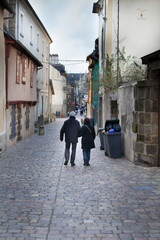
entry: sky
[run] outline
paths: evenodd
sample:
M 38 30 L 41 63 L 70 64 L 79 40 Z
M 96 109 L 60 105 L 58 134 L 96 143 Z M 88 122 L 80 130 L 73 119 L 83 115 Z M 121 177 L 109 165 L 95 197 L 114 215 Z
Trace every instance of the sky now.
M 86 58 L 94 49 L 94 44 L 95 40 L 98 36 L 98 15 L 93 13 L 92 12 L 94 2 L 97 2 L 97 0 L 36 0 L 28 0 L 34 9 L 47 31 L 51 38 L 53 42 L 50 46 L 50 54 L 58 54 L 60 60 L 81 60 L 85 61 L 79 64 L 72 62 L 62 62 L 65 66 L 66 72 L 82 72 L 80 73 L 88 72 L 88 63 L 86 63 Z

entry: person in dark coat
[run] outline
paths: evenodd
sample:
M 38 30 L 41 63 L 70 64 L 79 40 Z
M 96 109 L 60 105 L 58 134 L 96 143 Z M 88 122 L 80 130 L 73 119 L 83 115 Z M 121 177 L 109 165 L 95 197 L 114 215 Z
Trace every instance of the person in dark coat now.
M 70 114 L 70 118 L 64 122 L 64 123 L 60 131 L 60 140 L 63 141 L 63 137 L 65 134 L 65 160 L 64 165 L 67 165 L 70 157 L 70 160 L 71 166 L 75 166 L 75 162 L 76 150 L 78 140 L 78 136 L 81 129 L 79 121 L 75 119 L 75 115 L 76 115 L 74 111 L 71 111 Z M 72 144 L 72 148 L 71 159 L 70 156 L 70 147 Z
M 80 134 L 81 137 L 82 135 L 81 146 L 83 152 L 84 166 L 88 166 L 90 165 L 89 160 L 90 162 L 90 153 L 92 148 L 95 148 L 95 144 L 94 141 L 96 134 L 95 136 L 95 131 L 94 126 L 92 126 L 89 118 L 85 118 L 84 121 L 84 126 L 82 126 Z

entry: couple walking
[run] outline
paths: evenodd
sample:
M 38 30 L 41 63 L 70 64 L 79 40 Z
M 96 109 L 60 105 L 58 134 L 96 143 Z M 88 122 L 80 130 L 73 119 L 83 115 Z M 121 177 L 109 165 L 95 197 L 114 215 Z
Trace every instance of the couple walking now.
M 89 118 L 85 118 L 84 121 L 84 126 L 80 127 L 80 125 L 79 121 L 75 119 L 75 115 L 76 115 L 74 111 L 72 111 L 71 113 L 70 111 L 70 116 L 68 120 L 65 121 L 60 131 L 60 140 L 63 141 L 64 134 L 65 136 L 65 160 L 64 165 L 67 165 L 69 160 L 70 159 L 71 166 L 75 166 L 76 146 L 77 148 L 78 137 L 82 137 L 81 144 L 81 146 L 83 153 L 84 166 L 89 166 L 90 156 L 90 152 L 92 148 L 95 148 L 94 140 L 95 138 L 95 131 L 93 126 L 91 125 L 90 120 Z M 71 159 L 70 156 L 70 148 L 72 144 L 72 146 Z

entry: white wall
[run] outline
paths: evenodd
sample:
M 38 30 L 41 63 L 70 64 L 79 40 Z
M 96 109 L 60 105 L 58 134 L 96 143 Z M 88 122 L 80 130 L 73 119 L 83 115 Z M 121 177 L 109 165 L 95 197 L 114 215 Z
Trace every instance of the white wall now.
M 66 92 L 64 91 L 64 87 L 66 87 L 66 78 L 60 74 L 60 73 L 57 69 L 50 65 L 50 79 L 52 79 L 52 83 L 54 88 L 54 93 L 56 93 L 52 96 L 52 100 L 53 108 L 52 106 L 53 112 L 54 113 L 56 113 L 56 111 L 59 111 L 63 114 L 61 115 L 66 115 L 66 103 L 64 103 L 64 100 L 66 100 Z
M 160 45 L 159 38 L 160 40 L 160 32 L 159 28 L 160 16 L 159 12 L 160 6 L 160 0 L 120 0 L 120 10 L 119 14 L 120 16 L 119 23 L 120 23 L 119 27 L 120 37 L 120 49 L 124 46 L 127 52 L 127 55 L 131 54 L 133 56 L 140 58 L 146 55 L 159 49 Z M 116 36 L 115 32 L 117 29 L 117 1 L 113 1 L 113 23 L 112 21 L 113 27 L 112 32 L 113 40 L 112 51 L 115 52 L 116 42 Z
M 119 47 L 121 50 L 124 46 L 126 51 L 126 56 L 134 56 L 141 62 L 140 58 L 152 52 L 157 51 L 160 47 L 160 27 L 159 29 L 160 16 L 159 12 L 160 6 L 160 0 L 120 0 L 119 25 L 119 34 L 120 32 L 119 41 Z M 117 9 L 118 3 L 117 5 L 118 0 L 106 0 L 107 12 L 107 16 L 106 35 L 106 41 L 107 49 L 109 45 L 110 45 L 111 49 L 110 50 L 112 54 L 116 54 L 117 42 Z M 99 14 L 99 45 L 100 69 L 102 66 L 102 61 L 101 46 L 102 48 L 101 39 L 102 35 L 101 34 L 104 23 L 103 16 L 104 18 L 104 7 Z M 103 97 L 103 120 L 105 120 L 105 112 L 107 108 L 107 103 L 105 97 Z M 108 14 L 109 8 L 109 3 L 112 3 L 110 10 L 113 12 Z M 111 17 L 111 26 L 109 25 L 110 21 L 109 17 Z M 111 40 L 111 44 L 108 44 L 109 39 Z M 110 35 L 109 29 L 112 30 Z M 103 7 L 104 5 L 104 0 L 103 1 Z
M 18 15 L 17 20 L 18 24 L 17 35 L 17 39 L 43 64 L 43 68 L 38 70 L 37 79 L 37 88 L 39 89 L 39 93 L 38 100 L 36 107 L 36 121 L 41 113 L 41 107 L 40 103 L 42 96 L 44 100 L 43 110 L 44 108 L 44 118 L 47 118 L 49 116 L 48 107 L 49 103 L 47 99 L 48 99 L 49 91 L 49 62 L 50 46 L 51 40 L 47 33 L 40 22 L 34 14 L 28 7 L 28 4 L 23 1 L 20 1 L 17 5 L 18 12 L 17 13 Z
M 41 61 L 45 60 L 49 58 L 49 48 L 50 40 L 42 27 L 40 23 L 29 9 L 25 3 L 23 2 L 19 2 L 19 8 L 17 14 L 17 20 L 19 23 L 17 33 L 17 39 L 24 44 L 25 47 L 37 58 Z M 31 35 L 31 26 L 32 28 L 32 38 Z M 38 36 L 36 35 L 39 35 L 39 42 L 38 40 Z M 20 20 L 23 18 L 23 21 Z

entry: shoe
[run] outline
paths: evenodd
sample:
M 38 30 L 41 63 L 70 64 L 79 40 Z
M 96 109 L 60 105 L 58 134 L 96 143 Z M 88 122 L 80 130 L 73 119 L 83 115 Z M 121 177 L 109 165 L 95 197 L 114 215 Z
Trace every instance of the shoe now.
M 87 164 L 87 162 L 85 160 L 83 165 L 86 166 Z
M 88 164 L 87 162 L 86 166 L 90 166 L 89 162 Z
M 68 164 L 68 160 L 65 160 L 64 165 L 67 165 Z
M 71 163 L 72 168 L 74 165 L 75 167 L 75 163 Z

